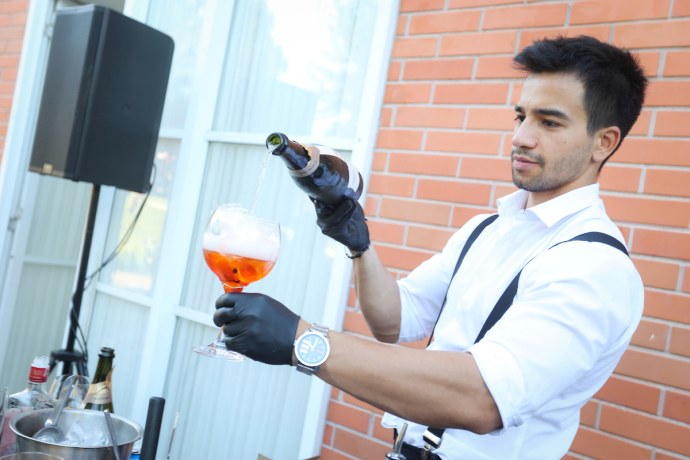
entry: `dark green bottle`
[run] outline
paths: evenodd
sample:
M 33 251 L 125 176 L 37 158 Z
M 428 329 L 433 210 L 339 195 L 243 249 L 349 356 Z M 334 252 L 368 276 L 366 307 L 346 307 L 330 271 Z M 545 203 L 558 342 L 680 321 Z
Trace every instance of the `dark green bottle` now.
M 84 399 L 86 409 L 114 412 L 113 408 L 112 391 L 112 382 L 113 360 L 115 356 L 114 349 L 106 347 L 102 347 L 99 353 L 99 358 L 95 373 L 92 382 Z
M 278 156 L 284 161 L 294 182 L 312 198 L 331 206 L 337 205 L 345 199 L 349 198 L 356 201 L 361 195 L 363 188 L 363 181 L 361 175 L 356 168 L 342 158 L 331 148 L 321 145 L 303 145 L 289 139 L 285 134 L 277 132 L 269 135 L 266 140 L 266 147 L 273 155 Z

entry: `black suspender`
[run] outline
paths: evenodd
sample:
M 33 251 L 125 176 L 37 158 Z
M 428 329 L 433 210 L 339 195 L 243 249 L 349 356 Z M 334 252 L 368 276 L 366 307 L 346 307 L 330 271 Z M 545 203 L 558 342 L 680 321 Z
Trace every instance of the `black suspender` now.
M 512 304 L 517 291 L 520 276 L 524 267 L 523 266 L 501 296 L 489 315 L 477 337 L 474 343 L 478 342 L 483 338 L 487 331 L 497 323 Z M 572 241 L 580 241 L 597 242 L 609 245 L 621 251 L 629 256 L 628 251 L 622 243 L 613 237 L 607 234 L 599 232 L 588 232 L 562 242 L 557 243 L 547 249 L 550 249 L 564 243 Z M 453 273 L 449 282 L 449 286 L 467 252 L 482 231 L 499 216 L 495 213 L 480 223 L 470 235 L 460 254 Z M 424 449 L 430 451 L 439 447 L 441 443 L 441 438 L 446 428 L 435 428 L 429 427 L 423 434 L 425 445 Z M 441 310 L 442 311 L 447 299 L 447 292 Z
M 522 270 L 522 268 L 499 299 L 486 321 L 475 341 L 475 343 L 481 340 L 489 329 L 500 319 L 510 306 L 517 292 L 519 280 Z M 613 237 L 607 234 L 599 232 L 588 232 L 558 243 L 548 248 L 550 249 L 564 243 L 574 241 L 579 241 L 598 242 L 609 245 L 621 251 L 629 256 L 628 251 L 622 243 Z
M 476 239 L 483 230 L 498 218 L 498 214 L 494 214 L 484 220 L 472 231 L 465 244 L 459 256 L 448 284 L 449 287 L 465 256 Z M 433 337 L 433 331 L 434 331 L 447 300 L 447 290 L 442 306 L 431 334 L 427 346 L 430 344 Z

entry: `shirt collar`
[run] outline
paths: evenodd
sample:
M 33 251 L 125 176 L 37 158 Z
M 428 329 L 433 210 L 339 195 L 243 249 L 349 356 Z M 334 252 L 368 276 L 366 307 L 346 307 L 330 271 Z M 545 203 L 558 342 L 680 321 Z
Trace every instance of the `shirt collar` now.
M 599 184 L 595 183 L 590 185 L 578 188 L 540 204 L 525 210 L 529 192 L 523 190 L 519 190 L 497 200 L 498 213 L 502 216 L 510 216 L 522 211 L 533 214 L 539 219 L 548 227 L 552 226 L 563 218 L 578 212 L 599 202 Z

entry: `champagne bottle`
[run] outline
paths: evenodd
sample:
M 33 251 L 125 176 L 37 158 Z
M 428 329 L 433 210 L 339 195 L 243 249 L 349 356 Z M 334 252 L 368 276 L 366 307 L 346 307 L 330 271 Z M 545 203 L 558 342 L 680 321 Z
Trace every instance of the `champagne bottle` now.
M 363 187 L 363 181 L 360 173 L 350 164 L 344 160 L 331 148 L 321 145 L 302 145 L 289 139 L 285 134 L 277 132 L 269 135 L 266 141 L 266 147 L 274 155 L 279 156 L 285 163 L 294 182 L 312 198 L 332 206 L 339 204 L 346 198 L 356 200 L 360 197 Z
M 99 358 L 94 376 L 84 399 L 85 409 L 99 410 L 103 411 L 107 410 L 113 414 L 112 385 L 113 360 L 115 356 L 114 349 L 106 347 L 102 347 L 99 353 Z
M 23 390 L 9 396 L 7 409 L 1 429 L 0 438 L 0 456 L 15 452 L 16 436 L 9 426 L 12 419 L 22 412 L 32 410 L 50 408 L 54 406 L 55 402 L 46 390 L 46 382 L 50 371 L 49 366 L 49 358 L 45 356 L 33 358 L 30 369 L 27 387 Z M 4 401 L 0 400 L 0 406 Z

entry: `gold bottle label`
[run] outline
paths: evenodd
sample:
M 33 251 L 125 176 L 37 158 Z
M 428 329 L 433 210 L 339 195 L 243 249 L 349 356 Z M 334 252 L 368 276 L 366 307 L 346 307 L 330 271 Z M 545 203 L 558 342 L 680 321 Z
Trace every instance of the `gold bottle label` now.
M 108 374 L 105 381 L 90 384 L 86 395 L 84 398 L 84 404 L 107 404 L 112 402 L 111 380 L 112 370 Z

